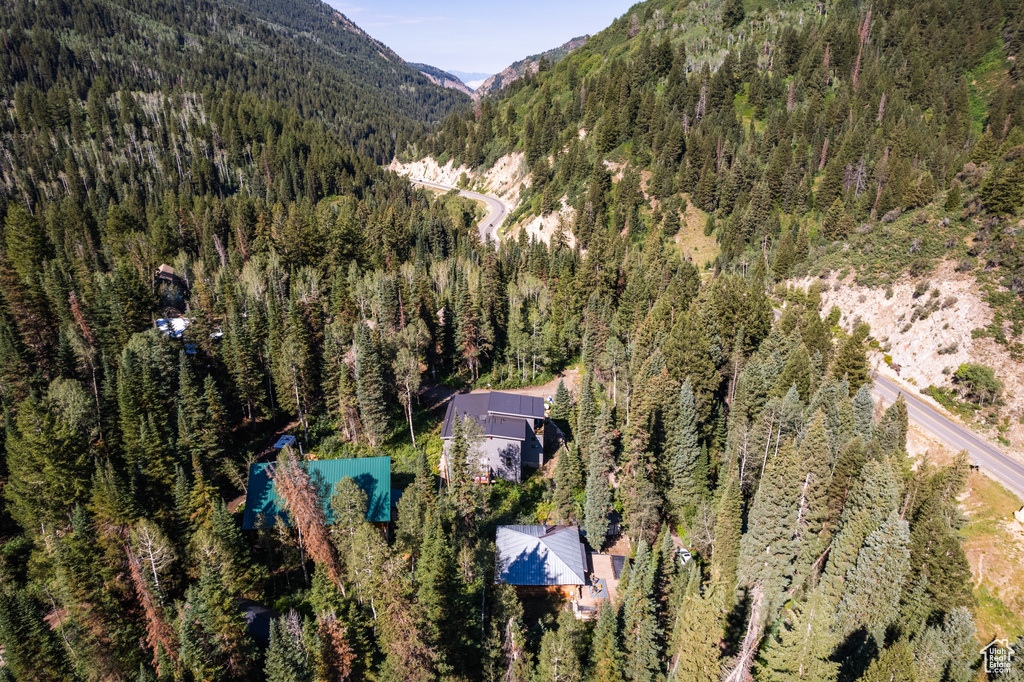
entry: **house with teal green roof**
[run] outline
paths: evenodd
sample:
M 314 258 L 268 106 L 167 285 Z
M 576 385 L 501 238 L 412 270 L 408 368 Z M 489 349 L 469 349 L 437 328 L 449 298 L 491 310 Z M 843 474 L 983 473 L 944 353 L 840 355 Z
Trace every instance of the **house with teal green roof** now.
M 378 524 L 386 524 L 391 520 L 392 506 L 391 469 L 391 457 L 386 456 L 365 458 L 307 461 L 301 463 L 321 492 L 321 497 L 329 523 L 333 520 L 329 502 L 335 484 L 348 476 L 367 494 L 367 521 Z M 274 527 L 279 520 L 286 525 L 290 525 L 290 520 L 283 501 L 278 495 L 273 482 L 274 463 L 253 463 L 250 468 L 242 529 L 248 530 Z

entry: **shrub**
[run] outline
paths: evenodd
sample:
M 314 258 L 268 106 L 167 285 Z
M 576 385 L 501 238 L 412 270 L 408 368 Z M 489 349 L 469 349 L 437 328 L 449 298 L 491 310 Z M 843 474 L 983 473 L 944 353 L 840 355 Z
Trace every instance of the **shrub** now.
M 916 285 L 913 295 L 915 299 L 920 297 L 927 293 L 931 286 L 930 280 L 922 280 Z
M 885 295 L 886 300 L 893 298 L 893 289 L 891 284 L 890 284 L 886 286 Z
M 946 309 L 951 307 L 958 302 L 958 297 L 950 295 L 945 297 L 942 304 L 942 309 Z
M 892 223 L 900 216 L 901 212 L 901 208 L 895 208 L 884 215 L 881 219 L 883 223 Z
M 953 380 L 960 388 L 964 396 L 972 401 L 977 400 L 979 407 L 983 407 L 986 402 L 991 403 L 995 401 L 1003 390 L 1003 384 L 996 377 L 993 369 L 987 366 L 973 363 L 962 363 L 954 374 Z
M 956 353 L 958 349 L 958 342 L 954 342 L 946 346 L 940 347 L 937 351 L 939 355 L 950 355 Z
M 960 258 L 955 268 L 956 272 L 971 272 L 976 266 L 976 259 L 971 257 Z

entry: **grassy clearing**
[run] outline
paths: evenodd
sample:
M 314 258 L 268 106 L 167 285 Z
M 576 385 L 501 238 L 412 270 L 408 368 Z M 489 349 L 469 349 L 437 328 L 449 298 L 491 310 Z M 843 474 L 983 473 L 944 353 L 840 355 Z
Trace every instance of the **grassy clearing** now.
M 988 105 L 995 90 L 1008 84 L 1010 63 L 1006 59 L 1003 40 L 1000 38 L 989 52 L 985 54 L 980 64 L 972 71 L 967 74 L 970 112 L 973 120 L 975 133 L 980 134 L 983 129 L 984 122 L 988 112 Z
M 699 269 L 703 269 L 708 263 L 713 263 L 720 253 L 721 249 L 714 236 L 705 236 L 703 232 L 708 214 L 688 202 L 688 207 L 682 218 L 682 225 L 677 238 L 676 247 L 683 258 L 688 256 L 692 257 L 694 265 Z
M 977 600 L 976 618 L 979 641 L 989 642 L 993 637 L 1014 637 L 1024 632 L 1024 533 L 1013 519 L 1013 513 L 1021 504 L 1017 497 L 999 484 L 975 471 L 969 479 L 967 495 L 961 504 L 968 520 L 961 532 L 964 537 L 963 546 L 970 563 L 975 582 L 974 593 Z

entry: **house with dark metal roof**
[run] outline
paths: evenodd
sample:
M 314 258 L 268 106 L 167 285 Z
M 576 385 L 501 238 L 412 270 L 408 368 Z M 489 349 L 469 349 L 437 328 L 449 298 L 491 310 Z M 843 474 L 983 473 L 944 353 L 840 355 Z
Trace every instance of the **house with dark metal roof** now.
M 545 411 L 543 398 L 491 391 L 485 392 L 455 395 L 449 402 L 441 433 L 445 455 L 442 459 L 441 473 L 444 477 L 447 472 L 446 458 L 454 432 L 455 418 L 472 420 L 478 428 L 471 449 L 479 468 L 477 478 L 488 481 L 496 477 L 515 482 L 521 481 L 521 466 L 537 468 L 544 464 L 544 440 L 543 429 Z
M 367 495 L 367 520 L 375 524 L 384 525 L 391 521 L 394 492 L 391 486 L 391 457 L 383 457 L 307 461 L 300 463 L 318 488 L 329 524 L 333 516 L 329 503 L 335 484 L 349 476 Z M 282 500 L 275 489 L 273 477 L 274 463 L 254 463 L 250 467 L 242 529 L 248 530 L 274 527 L 279 522 L 289 526 L 291 522 Z
M 576 595 L 579 586 L 588 584 L 587 576 L 588 566 L 586 549 L 580 539 L 579 528 L 575 526 L 510 525 L 497 527 L 496 542 L 498 562 L 496 573 L 496 582 L 503 582 L 520 588 L 551 588 L 555 591 L 565 592 L 568 597 Z

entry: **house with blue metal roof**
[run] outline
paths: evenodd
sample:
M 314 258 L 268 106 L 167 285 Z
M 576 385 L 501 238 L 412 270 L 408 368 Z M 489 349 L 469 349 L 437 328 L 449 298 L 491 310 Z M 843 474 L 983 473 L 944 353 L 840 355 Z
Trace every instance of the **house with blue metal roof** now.
M 385 456 L 364 458 L 306 461 L 301 463 L 319 489 L 328 522 L 332 522 L 333 515 L 330 507 L 330 500 L 335 484 L 349 476 L 367 495 L 367 521 L 377 524 L 387 524 L 392 519 L 391 457 Z M 242 529 L 248 530 L 274 527 L 279 521 L 287 526 L 291 523 L 283 501 L 275 489 L 273 478 L 274 463 L 254 463 L 250 467 Z
M 447 455 L 453 436 L 456 416 L 461 420 L 469 419 L 479 427 L 471 445 L 471 451 L 476 459 L 476 478 L 489 481 L 494 477 L 520 483 L 522 466 L 538 468 L 544 464 L 544 438 L 543 429 L 545 410 L 543 398 L 491 391 L 456 395 L 449 401 L 441 433 L 444 449 L 441 470 L 442 477 L 447 477 Z
M 579 527 L 574 526 L 510 525 L 497 527 L 496 536 L 497 560 L 496 581 L 522 588 L 527 592 L 536 591 L 559 592 L 568 597 L 577 597 L 583 585 L 589 585 L 587 551 L 580 539 Z

